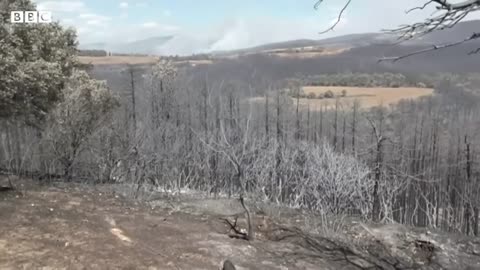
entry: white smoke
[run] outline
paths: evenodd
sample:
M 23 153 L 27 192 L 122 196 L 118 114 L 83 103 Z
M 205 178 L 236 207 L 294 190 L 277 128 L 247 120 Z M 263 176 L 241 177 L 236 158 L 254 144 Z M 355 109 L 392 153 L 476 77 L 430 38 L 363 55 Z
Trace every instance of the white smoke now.
M 203 53 L 208 51 L 208 44 L 205 39 L 197 38 L 193 36 L 185 35 L 178 35 L 173 38 L 164 44 L 157 47 L 156 48 L 154 53 L 161 55 L 181 55 L 179 56 L 187 55 Z
M 171 40 L 167 43 L 158 47 L 156 52 L 161 54 L 186 55 L 194 53 L 204 53 L 216 51 L 224 51 L 240 49 L 257 46 L 268 43 L 307 38 L 315 39 L 319 38 L 318 32 L 319 24 L 317 19 L 308 18 L 295 23 L 283 21 L 276 19 L 266 18 L 254 20 L 248 20 L 241 18 L 226 21 L 221 25 L 208 31 L 203 31 L 201 35 L 194 33 L 185 33 Z
M 254 42 L 253 41 L 253 34 L 251 30 L 245 21 L 238 18 L 231 26 L 225 28 L 223 32 L 219 38 L 209 47 L 209 51 L 213 51 L 232 50 L 239 49 L 251 46 Z

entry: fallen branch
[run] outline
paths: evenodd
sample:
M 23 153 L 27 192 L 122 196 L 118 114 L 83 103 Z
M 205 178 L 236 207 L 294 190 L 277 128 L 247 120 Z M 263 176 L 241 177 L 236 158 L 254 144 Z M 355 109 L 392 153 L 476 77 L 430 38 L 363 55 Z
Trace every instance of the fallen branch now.
M 233 223 L 228 220 L 227 218 L 223 219 L 225 222 L 230 228 L 230 229 L 228 232 L 229 236 L 235 238 L 241 238 L 245 240 L 249 240 L 247 238 L 247 234 L 242 232 L 240 231 L 242 230 L 237 229 L 237 225 L 238 217 L 235 217 Z M 231 230 L 232 231 L 236 234 L 234 235 L 230 235 Z

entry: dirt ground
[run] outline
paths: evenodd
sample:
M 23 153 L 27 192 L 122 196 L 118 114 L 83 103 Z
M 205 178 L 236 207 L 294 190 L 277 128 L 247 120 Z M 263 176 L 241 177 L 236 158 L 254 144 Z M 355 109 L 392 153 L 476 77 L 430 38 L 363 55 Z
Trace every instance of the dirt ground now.
M 80 186 L 68 186 L 57 187 L 51 186 L 37 187 L 34 185 L 22 188 L 25 192 L 0 192 L 0 269 L 217 269 L 223 259 L 229 258 L 238 265 L 238 269 L 318 269 L 314 265 L 298 266 L 268 251 L 269 245 L 261 242 L 250 244 L 244 240 L 230 238 L 226 233 L 229 229 L 220 219 L 206 215 L 175 212 L 170 209 L 153 208 L 129 202 L 114 194 Z
M 27 181 L 17 185 L 18 191 L 0 192 L 0 269 L 218 269 L 220 262 L 227 258 L 231 259 L 239 269 L 277 269 L 281 270 L 294 269 L 480 269 L 480 264 L 474 255 L 463 257 L 443 247 L 435 256 L 443 258 L 443 251 L 453 254 L 455 258 L 470 263 L 461 266 L 447 259 L 447 267 L 437 268 L 438 264 L 418 264 L 418 260 L 409 266 L 409 260 L 404 261 L 391 252 L 382 251 L 385 245 L 379 242 L 390 243 L 394 234 L 373 227 L 351 237 L 373 249 L 369 252 L 349 244 L 341 244 L 333 239 L 321 237 L 311 237 L 295 229 L 276 227 L 268 232 L 260 230 L 254 242 L 231 238 L 227 235 L 229 227 L 217 216 L 196 211 L 185 211 L 171 203 L 161 203 L 156 207 L 129 201 L 109 189 L 66 184 L 53 184 L 42 186 Z M 377 234 L 378 238 L 369 242 L 361 239 Z M 395 229 L 397 234 L 403 231 Z M 433 256 L 427 254 L 428 260 Z

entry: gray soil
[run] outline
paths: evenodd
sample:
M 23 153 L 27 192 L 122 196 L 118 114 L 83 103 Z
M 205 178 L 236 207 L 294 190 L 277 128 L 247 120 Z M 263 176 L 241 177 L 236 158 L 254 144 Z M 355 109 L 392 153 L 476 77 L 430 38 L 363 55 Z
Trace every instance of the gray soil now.
M 140 204 L 123 198 L 108 187 L 92 187 L 69 184 L 41 186 L 35 183 L 24 181 L 17 183 L 18 190 L 0 192 L 0 269 L 218 269 L 221 261 L 229 259 L 240 269 L 444 269 L 480 269 L 480 239 L 438 233 L 396 225 L 373 226 L 351 221 L 346 230 L 341 236 L 323 236 L 307 233 L 295 226 L 286 226 L 286 221 L 264 223 L 265 217 L 257 213 L 255 223 L 257 230 L 256 240 L 252 242 L 229 237 L 229 228 L 221 218 L 231 218 L 242 211 L 232 201 L 198 200 L 170 201 L 161 198 L 149 203 Z M 245 228 L 244 215 L 240 215 L 239 228 Z

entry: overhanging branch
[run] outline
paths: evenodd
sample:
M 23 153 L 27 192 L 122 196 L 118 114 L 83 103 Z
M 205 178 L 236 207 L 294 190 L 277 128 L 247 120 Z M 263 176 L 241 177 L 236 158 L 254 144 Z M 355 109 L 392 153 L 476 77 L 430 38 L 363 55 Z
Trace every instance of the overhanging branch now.
M 440 45 L 434 45 L 428 48 L 412 52 L 401 56 L 393 57 L 385 57 L 378 60 L 378 62 L 389 61 L 395 62 L 402 59 L 412 56 L 425 53 L 428 52 L 447 48 L 449 47 L 453 47 L 467 42 L 480 38 L 480 33 L 475 33 L 471 36 L 463 40 L 451 43 L 444 44 Z M 474 54 L 480 52 L 480 48 L 470 52 L 469 54 Z
M 319 34 L 323 34 L 334 30 L 334 29 L 340 22 L 344 13 L 350 4 L 351 4 L 352 0 L 348 0 L 341 10 L 334 24 L 325 30 L 320 32 Z M 323 1 L 324 0 L 319 0 L 314 6 L 315 9 L 319 9 L 318 8 Z
M 431 5 L 436 4 L 436 10 L 441 13 L 436 16 L 431 16 L 422 21 L 411 24 L 402 25 L 395 29 L 383 30 L 385 32 L 396 35 L 400 42 L 417 38 L 424 36 L 435 31 L 439 31 L 454 27 L 456 25 L 473 12 L 480 11 L 480 0 L 465 0 L 460 2 L 454 3 L 448 0 L 425 0 L 424 4 L 407 10 L 406 13 L 409 13 L 415 10 L 422 10 Z M 459 45 L 480 38 L 480 31 L 462 40 L 445 44 L 437 45 L 432 45 L 431 47 L 396 57 L 387 57 L 379 59 L 379 62 L 384 61 L 392 61 L 394 62 L 411 56 L 442 49 Z M 351 3 L 352 1 L 348 0 L 339 14 L 335 23 L 331 27 L 324 31 L 320 32 L 322 34 L 333 30 L 339 23 L 345 11 Z M 324 0 L 318 0 L 315 4 L 315 10 L 324 2 Z M 480 53 L 480 48 L 469 52 L 469 55 L 477 53 Z

